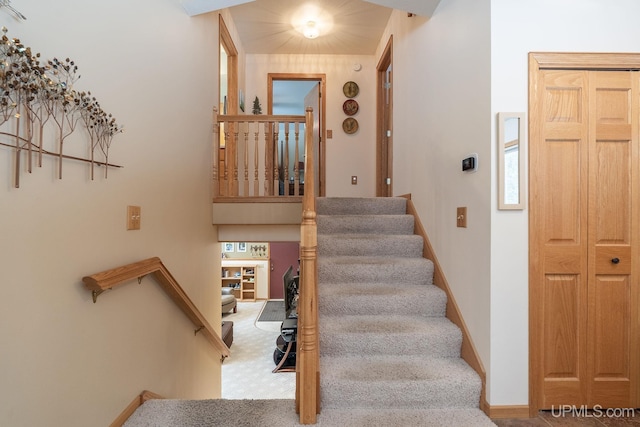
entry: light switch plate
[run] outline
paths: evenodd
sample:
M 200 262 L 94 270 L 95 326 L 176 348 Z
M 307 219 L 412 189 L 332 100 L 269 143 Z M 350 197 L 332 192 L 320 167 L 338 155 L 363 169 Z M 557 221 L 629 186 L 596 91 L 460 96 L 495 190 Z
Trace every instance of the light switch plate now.
M 141 206 L 127 206 L 127 230 L 140 230 L 141 220 Z
M 457 210 L 457 215 L 456 217 L 457 227 L 467 228 L 467 207 L 458 207 Z

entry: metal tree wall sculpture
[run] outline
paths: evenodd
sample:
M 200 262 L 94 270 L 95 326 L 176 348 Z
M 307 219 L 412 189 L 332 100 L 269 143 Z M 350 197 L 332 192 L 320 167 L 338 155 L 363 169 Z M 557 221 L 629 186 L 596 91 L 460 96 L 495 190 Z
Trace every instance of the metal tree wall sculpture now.
M 15 155 L 15 188 L 19 187 L 21 167 L 25 161 L 27 172 L 32 173 L 34 159 L 41 168 L 43 155 L 58 156 L 58 178 L 62 179 L 62 167 L 63 159 L 72 159 L 90 163 L 90 174 L 93 181 L 95 165 L 104 166 L 106 179 L 109 166 L 116 167 L 120 166 L 108 163 L 108 156 L 113 137 L 124 130 L 111 115 L 105 112 L 91 92 L 79 92 L 73 89 L 73 84 L 81 77 L 77 72 L 78 68 L 74 61 L 67 58 L 61 61 L 56 58 L 41 63 L 39 53 L 33 54 L 30 48 L 23 45 L 19 39 L 6 37 L 7 27 L 2 27 L 2 37 L 0 41 L 0 136 L 9 137 L 11 143 L 0 142 L 0 145 L 13 148 Z M 84 124 L 89 136 L 89 159 L 62 154 L 65 140 L 75 131 L 78 123 Z M 57 138 L 57 152 L 45 149 L 44 137 L 47 124 L 56 130 Z M 96 155 L 100 156 L 103 160 L 96 160 Z M 22 158 L 26 152 L 26 159 Z

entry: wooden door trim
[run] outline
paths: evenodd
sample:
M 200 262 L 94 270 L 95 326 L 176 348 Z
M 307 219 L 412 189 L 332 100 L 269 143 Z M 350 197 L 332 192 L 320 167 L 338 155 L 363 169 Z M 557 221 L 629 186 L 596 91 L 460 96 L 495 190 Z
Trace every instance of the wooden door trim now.
M 238 114 L 238 53 L 230 33 L 221 14 L 219 16 L 218 67 L 220 67 L 220 62 L 222 54 L 220 46 L 223 46 L 227 56 L 227 112 L 220 108 L 219 114 Z M 222 172 L 228 171 L 226 163 L 235 157 L 237 148 L 234 144 L 230 144 L 223 147 L 218 144 L 218 170 Z M 228 181 L 223 178 L 219 181 L 220 188 L 215 190 L 220 194 L 225 196 L 237 195 L 237 188 L 234 188 L 231 180 Z M 215 106 L 219 105 L 221 93 L 222 79 L 218 68 L 218 99 Z M 228 131 L 232 131 L 229 127 Z
M 538 52 L 533 52 L 529 54 L 530 62 L 530 67 L 529 71 L 530 75 L 534 70 L 530 68 L 533 62 L 537 68 L 535 70 L 546 69 L 570 69 L 593 70 L 623 70 L 640 69 L 640 54 L 630 53 L 560 53 Z
M 219 44 L 223 45 L 227 54 L 228 59 L 227 70 L 227 77 L 228 81 L 227 86 L 227 95 L 228 109 L 227 114 L 233 115 L 238 113 L 238 53 L 230 33 L 221 14 L 219 16 Z
M 320 193 L 318 196 L 326 196 L 326 130 L 326 74 L 322 73 L 268 73 L 267 80 L 268 93 L 267 108 L 268 114 L 273 114 L 273 108 L 272 102 L 273 98 L 273 80 L 302 80 L 319 81 L 320 85 L 320 106 L 321 112 L 320 119 L 320 139 L 319 154 L 320 158 L 318 159 L 319 169 L 318 173 L 320 182 L 319 183 Z
M 386 130 L 384 120 L 384 90 L 383 85 L 387 68 L 393 63 L 393 35 L 391 35 L 377 65 L 377 91 L 376 114 L 377 118 L 376 147 L 376 196 L 392 196 L 393 178 L 390 185 L 385 184 L 386 178 L 392 178 L 393 172 L 393 128 L 393 96 L 392 96 L 393 84 L 390 90 L 389 122 L 391 125 L 391 137 L 389 137 L 386 146 L 384 142 Z M 386 170 L 388 176 L 381 176 L 381 170 Z M 393 78 L 393 69 L 391 72 L 391 81 Z
M 540 162 L 535 156 L 537 151 L 532 149 L 532 142 L 539 140 L 538 125 L 541 113 L 538 108 L 536 93 L 541 82 L 541 71 L 552 69 L 599 70 L 640 70 L 640 54 L 628 53 L 566 53 L 532 52 L 529 56 L 529 84 L 528 88 L 529 100 L 529 171 L 536 170 Z M 539 261 L 541 256 L 537 240 L 532 238 L 532 231 L 541 229 L 540 218 L 531 214 L 538 196 L 537 191 L 529 178 L 529 204 L 530 208 L 529 217 L 529 413 L 531 417 L 535 417 L 541 407 L 542 387 L 540 379 L 542 375 L 542 369 L 539 354 L 536 350 L 540 344 L 540 331 L 537 326 L 538 313 L 541 308 L 538 303 L 539 299 L 537 288 L 533 285 L 538 280 L 540 270 Z

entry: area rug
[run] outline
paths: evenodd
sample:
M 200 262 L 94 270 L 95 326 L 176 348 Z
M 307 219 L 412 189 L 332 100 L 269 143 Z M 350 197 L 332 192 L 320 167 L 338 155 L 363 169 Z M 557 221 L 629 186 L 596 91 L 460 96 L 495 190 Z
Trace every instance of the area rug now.
M 257 322 L 272 322 L 277 321 L 277 322 L 285 320 L 285 315 L 284 300 L 268 300 L 264 306 L 262 311 L 259 316 Z

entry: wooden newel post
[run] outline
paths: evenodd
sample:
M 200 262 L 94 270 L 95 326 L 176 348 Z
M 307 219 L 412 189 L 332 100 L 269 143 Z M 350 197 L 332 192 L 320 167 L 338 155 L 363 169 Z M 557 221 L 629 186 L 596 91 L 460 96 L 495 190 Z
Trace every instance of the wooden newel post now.
M 296 373 L 296 409 L 300 416 L 300 424 L 316 424 L 316 416 L 320 411 L 319 354 L 317 280 L 317 228 L 315 206 L 314 179 L 313 138 L 313 113 L 311 108 L 307 108 L 306 113 L 305 138 L 305 192 L 303 198 L 303 207 L 301 231 L 301 243 L 300 256 L 301 260 L 300 279 L 301 284 L 298 307 L 298 343 Z

